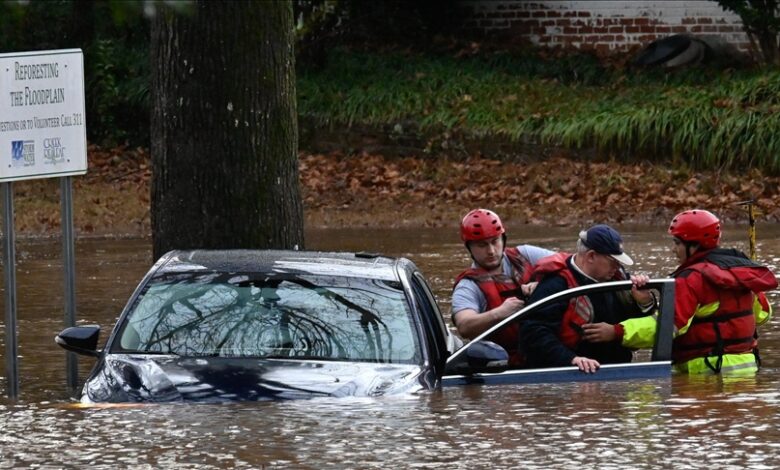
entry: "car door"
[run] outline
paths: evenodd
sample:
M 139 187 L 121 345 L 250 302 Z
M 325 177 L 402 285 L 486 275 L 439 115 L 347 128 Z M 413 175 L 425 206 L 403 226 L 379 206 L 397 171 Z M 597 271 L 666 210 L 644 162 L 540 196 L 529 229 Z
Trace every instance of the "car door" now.
M 674 279 L 656 279 L 650 281 L 646 287 L 659 291 L 656 339 L 649 361 L 602 365 L 597 372 L 590 374 L 582 373 L 575 366 L 538 369 L 521 369 L 487 372 L 463 373 L 464 357 L 468 357 L 470 347 L 483 341 L 486 337 L 502 327 L 520 320 L 530 313 L 551 303 L 566 300 L 592 292 L 600 292 L 631 289 L 632 283 L 628 281 L 608 282 L 578 287 L 561 292 L 527 306 L 480 335 L 450 356 L 442 382 L 443 386 L 474 384 L 505 384 L 627 379 L 638 378 L 671 377 L 671 354 L 673 335 L 674 303 Z M 452 373 L 455 369 L 459 373 Z

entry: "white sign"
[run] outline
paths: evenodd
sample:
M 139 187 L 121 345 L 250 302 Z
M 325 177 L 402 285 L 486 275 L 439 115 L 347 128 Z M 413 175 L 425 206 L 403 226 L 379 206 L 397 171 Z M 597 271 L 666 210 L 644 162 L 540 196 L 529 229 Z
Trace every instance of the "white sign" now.
M 0 54 L 0 182 L 19 180 L 77 175 L 86 173 L 87 166 L 84 80 L 82 51 L 77 49 L 43 51 Z

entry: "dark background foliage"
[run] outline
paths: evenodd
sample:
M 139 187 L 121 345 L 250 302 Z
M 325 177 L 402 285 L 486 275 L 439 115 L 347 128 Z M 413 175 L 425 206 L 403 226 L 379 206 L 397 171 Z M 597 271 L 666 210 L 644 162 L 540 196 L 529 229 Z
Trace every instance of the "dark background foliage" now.
M 107 145 L 127 144 L 136 145 L 148 145 L 149 133 L 149 58 L 149 23 L 137 5 L 123 2 L 97 2 L 90 0 L 51 0 L 26 3 L 0 2 L 0 52 L 11 52 L 79 48 L 83 50 L 85 59 L 86 114 L 88 118 L 88 139 L 92 142 Z

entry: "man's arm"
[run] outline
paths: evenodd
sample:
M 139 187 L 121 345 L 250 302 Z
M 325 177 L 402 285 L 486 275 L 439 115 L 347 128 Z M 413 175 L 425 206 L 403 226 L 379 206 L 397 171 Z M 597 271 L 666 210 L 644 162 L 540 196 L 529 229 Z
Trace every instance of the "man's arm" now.
M 576 354 L 561 343 L 558 334 L 563 316 L 569 302 L 558 302 L 539 310 L 522 322 L 520 330 L 520 347 L 527 355 L 532 366 L 568 366 L 573 364 Z M 561 276 L 550 276 L 541 281 L 529 299 L 529 304 L 566 289 L 566 282 Z
M 655 344 L 657 315 L 653 314 L 625 320 L 615 325 L 604 323 L 589 324 L 583 325 L 584 339 L 591 342 L 606 342 L 619 340 L 623 346 L 634 348 L 650 348 Z M 701 276 L 693 271 L 688 278 L 678 277 L 675 282 L 674 337 L 684 334 L 690 325 L 700 301 L 696 295 L 697 289 L 701 289 L 700 285 L 702 281 Z
M 520 310 L 523 306 L 524 302 L 516 297 L 512 297 L 505 300 L 501 306 L 481 313 L 471 309 L 465 309 L 454 313 L 453 317 L 457 330 L 461 337 L 468 339 L 473 339 L 512 314 Z
M 496 324 L 513 313 L 521 309 L 524 303 L 516 298 L 509 298 L 500 306 L 490 310 L 486 310 L 487 306 L 486 300 L 477 283 L 469 279 L 463 279 L 455 287 L 452 298 L 452 319 L 460 336 L 466 339 L 472 339 Z

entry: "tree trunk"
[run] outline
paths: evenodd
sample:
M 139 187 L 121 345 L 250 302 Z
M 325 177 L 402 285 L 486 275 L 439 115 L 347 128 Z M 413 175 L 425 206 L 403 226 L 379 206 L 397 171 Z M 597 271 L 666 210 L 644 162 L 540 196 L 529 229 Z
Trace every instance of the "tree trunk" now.
M 303 248 L 303 218 L 298 179 L 295 73 L 294 69 L 292 8 L 290 2 L 226 1 L 198 1 L 190 12 L 176 14 L 170 10 L 159 13 L 152 26 L 152 93 L 151 146 L 153 167 L 151 213 L 155 259 L 171 249 L 218 248 Z

